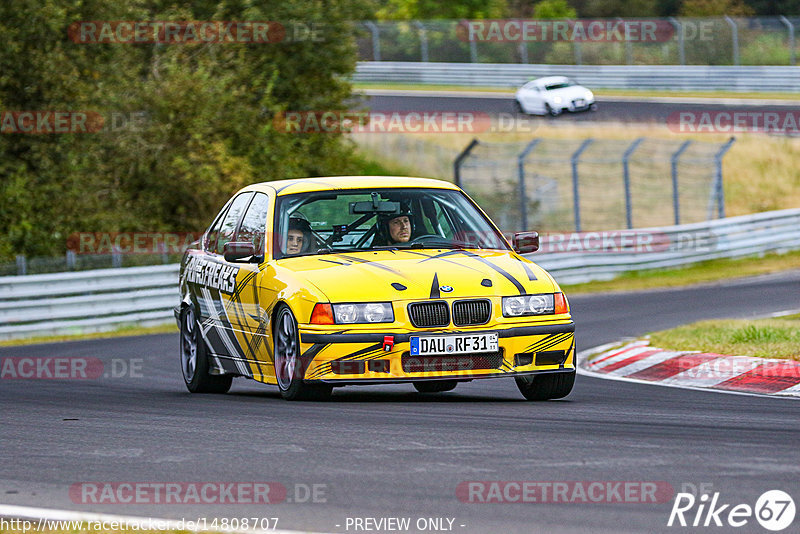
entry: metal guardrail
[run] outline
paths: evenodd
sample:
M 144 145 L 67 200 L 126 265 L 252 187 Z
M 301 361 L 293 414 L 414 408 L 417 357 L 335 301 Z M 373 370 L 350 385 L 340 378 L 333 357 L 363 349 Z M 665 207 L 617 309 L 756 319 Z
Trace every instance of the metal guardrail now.
M 44 274 L 37 275 L 0 277 L 0 339 L 8 339 L 47 335 L 58 335 L 108 330 L 127 325 L 149 326 L 174 320 L 172 309 L 178 299 L 178 264 Z
M 605 232 L 613 244 L 630 244 L 629 249 L 603 252 L 601 233 L 562 234 L 542 237 L 542 250 L 528 257 L 546 269 L 561 283 L 577 283 L 613 278 L 622 272 L 681 266 L 716 258 L 733 258 L 774 251 L 781 252 L 800 249 L 800 209 L 791 209 L 676 226 Z M 106 330 L 129 324 L 145 326 L 173 321 L 172 307 L 178 302 L 177 286 L 179 265 L 168 265 L 21 276 L 0 277 L 0 339 L 8 339 Z M 571 251 L 577 243 L 584 248 L 586 242 L 601 243 L 600 251 Z M 643 236 L 651 250 L 636 250 L 637 236 Z M 569 252 L 557 252 L 560 247 Z
M 500 87 L 518 87 L 533 78 L 555 75 L 567 76 L 590 88 L 633 89 L 660 89 L 698 91 L 721 90 L 739 92 L 795 92 L 800 85 L 800 68 L 787 66 L 707 66 L 601 65 L 493 64 L 398 62 L 359 62 L 353 78 L 355 82 L 429 84 Z
M 674 226 L 608 232 L 597 237 L 591 232 L 542 237 L 540 251 L 526 256 L 550 272 L 559 283 L 570 284 L 612 279 L 625 272 L 685 266 L 713 259 L 736 258 L 770 252 L 786 252 L 800 249 L 800 209 L 789 209 Z M 596 244 L 604 238 L 615 245 L 627 241 L 629 246 L 616 251 L 607 252 L 586 250 L 586 243 Z M 637 247 L 637 241 L 647 243 Z

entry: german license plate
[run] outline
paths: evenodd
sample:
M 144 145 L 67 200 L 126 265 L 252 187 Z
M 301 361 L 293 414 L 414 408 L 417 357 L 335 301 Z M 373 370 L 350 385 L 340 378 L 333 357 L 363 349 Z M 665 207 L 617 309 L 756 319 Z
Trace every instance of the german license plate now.
M 445 336 L 410 336 L 410 356 L 462 354 L 494 352 L 498 351 L 498 335 L 495 331 L 490 333 L 462 334 Z

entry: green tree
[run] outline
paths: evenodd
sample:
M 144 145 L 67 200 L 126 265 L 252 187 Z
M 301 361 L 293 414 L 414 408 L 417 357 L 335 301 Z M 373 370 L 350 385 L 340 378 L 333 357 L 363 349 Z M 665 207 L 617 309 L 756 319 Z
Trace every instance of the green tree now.
M 378 20 L 416 20 L 439 19 L 485 19 L 500 18 L 508 15 L 509 11 L 507 0 L 460 0 L 456 2 L 443 2 L 439 0 L 389 0 L 375 12 Z
M 533 8 L 533 17 L 539 19 L 568 19 L 576 17 L 576 10 L 568 4 L 566 0 L 543 0 L 535 4 Z

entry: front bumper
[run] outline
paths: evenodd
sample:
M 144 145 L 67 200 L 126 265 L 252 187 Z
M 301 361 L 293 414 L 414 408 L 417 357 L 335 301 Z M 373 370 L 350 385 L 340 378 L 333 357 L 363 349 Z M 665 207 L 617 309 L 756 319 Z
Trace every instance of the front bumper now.
M 382 332 L 325 332 L 301 330 L 301 360 L 307 381 L 319 381 L 339 384 L 354 383 L 392 383 L 436 379 L 452 379 L 469 380 L 479 378 L 503 377 L 545 373 L 575 371 L 574 322 L 495 327 L 485 325 L 467 330 Z M 434 335 L 472 334 L 495 331 L 498 335 L 499 353 L 429 356 L 410 356 L 410 337 L 415 336 Z M 385 350 L 385 336 L 392 336 L 393 345 L 389 351 Z

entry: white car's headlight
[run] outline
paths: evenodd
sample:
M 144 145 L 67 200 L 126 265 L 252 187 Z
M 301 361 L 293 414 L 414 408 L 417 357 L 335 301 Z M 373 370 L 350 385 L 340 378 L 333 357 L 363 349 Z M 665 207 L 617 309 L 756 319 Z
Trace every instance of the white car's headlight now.
M 559 104 L 562 102 L 562 98 L 559 96 L 554 96 L 553 99 L 554 103 Z
M 563 293 L 550 293 L 546 294 L 525 295 L 508 297 L 503 297 L 502 302 L 503 317 L 516 317 L 538 315 L 548 315 L 566 313 L 568 312 L 568 306 Z
M 374 323 L 389 323 L 394 321 L 393 309 L 391 303 L 384 302 L 382 303 L 359 303 L 333 304 L 333 311 L 335 322 L 339 324 Z
M 591 91 L 587 90 L 584 95 L 586 100 L 592 100 L 594 97 L 593 93 Z

